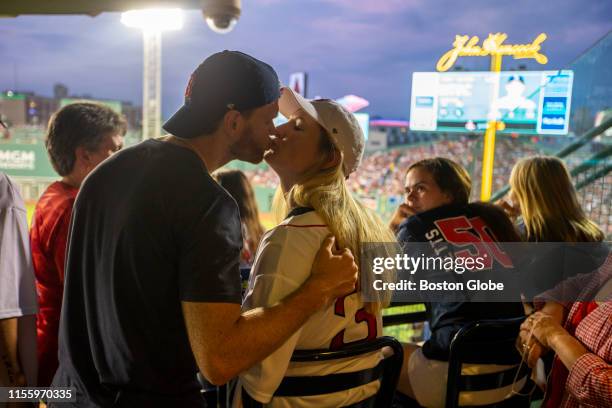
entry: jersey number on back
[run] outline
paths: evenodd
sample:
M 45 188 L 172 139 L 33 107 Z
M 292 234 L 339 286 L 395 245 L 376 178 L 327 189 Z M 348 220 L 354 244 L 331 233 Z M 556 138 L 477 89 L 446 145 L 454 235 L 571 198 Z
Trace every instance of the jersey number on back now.
M 439 220 L 434 222 L 447 242 L 459 247 L 469 246 L 476 250 L 476 254 L 468 249 L 456 252 L 454 256 L 468 258 L 482 257 L 484 260 L 484 269 L 492 269 L 494 259 L 505 268 L 511 268 L 513 265 L 509 256 L 497 245 L 496 241 L 490 234 L 487 226 L 480 217 L 474 217 L 469 219 L 464 216 L 460 216 Z
M 365 323 L 367 326 L 367 334 L 366 338 L 357 340 L 352 342 L 345 343 L 344 340 L 345 329 L 343 329 L 334 336 L 330 345 L 330 350 L 337 350 L 349 344 L 364 340 L 374 340 L 377 336 L 377 321 L 376 316 L 369 313 L 363 307 L 355 313 L 354 319 L 356 324 Z M 345 300 L 347 296 L 336 299 L 334 307 L 335 314 L 342 317 L 346 317 L 345 310 Z

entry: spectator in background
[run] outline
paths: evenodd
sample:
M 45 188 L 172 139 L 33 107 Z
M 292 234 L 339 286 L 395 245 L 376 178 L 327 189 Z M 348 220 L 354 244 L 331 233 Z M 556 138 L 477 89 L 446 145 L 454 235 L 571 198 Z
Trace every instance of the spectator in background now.
M 42 195 L 36 206 L 30 236 L 33 260 L 36 277 L 40 309 L 37 318 L 37 330 L 39 371 L 38 386 L 49 386 L 58 366 L 58 334 L 64 282 L 64 264 L 69 228 L 73 205 L 80 186 L 87 175 L 100 163 L 122 147 L 127 124 L 121 116 L 106 106 L 93 103 L 75 103 L 64 107 L 51 118 L 45 142 L 51 163 L 62 179 L 51 184 Z
M 260 222 L 259 213 L 254 191 L 249 181 L 243 172 L 239 170 L 222 170 L 215 173 L 215 179 L 221 186 L 227 190 L 237 203 L 240 215 L 242 228 L 243 244 L 240 263 L 241 268 L 249 267 L 252 265 L 259 243 L 264 232 L 264 228 Z
M 561 281 L 577 274 L 591 272 L 601 265 L 607 254 L 607 248 L 601 242 L 604 238 L 604 234 L 594 222 L 588 219 L 580 205 L 568 171 L 563 162 L 555 157 L 538 156 L 521 159 L 513 168 L 510 178 L 510 203 L 502 201 L 501 206 L 512 217 L 522 216 L 523 241 L 537 243 L 526 247 L 530 255 L 524 254 L 526 259 L 521 268 L 522 281 L 521 285 L 526 298 L 530 299 L 535 295 L 553 287 Z M 577 245 L 563 245 L 562 242 L 583 243 L 592 243 Z
M 512 242 L 520 239 L 511 222 L 501 209 L 489 204 L 481 203 L 468 204 L 471 188 L 471 180 L 466 170 L 456 162 L 445 158 L 438 157 L 417 162 L 408 168 L 405 183 L 406 201 L 396 213 L 394 219 L 395 224 L 405 214 L 411 215 L 399 225 L 398 240 L 404 247 L 406 253 L 419 257 L 421 250 L 427 256 L 455 256 L 454 242 L 451 238 L 456 231 L 459 221 L 462 229 L 472 238 L 474 243 L 487 242 Z M 422 347 L 412 344 L 404 344 L 404 363 L 398 387 L 399 391 L 427 407 L 444 406 L 446 391 L 446 378 L 451 341 L 456 333 L 467 324 L 478 320 L 497 318 L 510 318 L 525 315 L 517 293 L 517 302 L 483 304 L 471 301 L 447 301 L 425 302 L 432 334 Z M 513 387 L 509 386 L 493 390 L 486 395 L 470 392 L 461 392 L 460 397 L 461 405 L 477 405 L 490 404 L 504 400 Z M 491 267 L 496 271 L 512 267 L 512 259 L 500 248 L 498 252 L 484 253 L 479 256 L 491 256 L 494 260 Z M 473 368 L 478 372 L 501 370 L 503 366 L 478 365 Z M 421 241 L 430 245 L 410 245 Z M 525 383 L 521 379 L 518 389 Z M 424 249 L 429 248 L 430 254 Z
M 602 266 L 592 273 L 579 275 L 564 281 L 554 288 L 540 295 L 536 300 L 537 312 L 532 315 L 522 324 L 517 344 L 529 366 L 534 368 L 540 356 L 551 350 L 555 355 L 547 382 L 545 399 L 541 406 L 546 408 L 592 407 L 612 407 L 612 255 L 608 255 Z M 567 302 L 571 298 L 581 300 L 574 302 Z
M 5 174 L 0 172 L 0 387 L 35 386 L 37 373 L 36 350 L 36 314 L 38 310 L 36 297 L 34 277 L 30 252 L 25 206 L 15 186 Z
M 594 222 L 588 219 L 580 205 L 568 171 L 563 162 L 555 157 L 538 156 L 521 159 L 513 168 L 510 178 L 510 203 L 501 201 L 501 205 L 511 217 L 523 216 L 525 240 L 529 242 L 601 242 L 604 238 L 604 234 Z

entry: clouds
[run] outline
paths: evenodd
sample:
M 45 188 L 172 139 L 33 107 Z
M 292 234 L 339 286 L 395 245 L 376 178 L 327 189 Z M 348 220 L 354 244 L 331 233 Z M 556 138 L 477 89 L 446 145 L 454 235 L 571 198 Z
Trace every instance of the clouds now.
M 508 32 L 510 43 L 530 42 L 540 31 L 550 34 L 544 50 L 550 61 L 546 69 L 562 68 L 611 29 L 612 4 L 606 0 L 566 0 L 553 3 L 518 0 L 504 2 L 484 0 L 316 0 L 254 0 L 243 2 L 242 16 L 235 30 L 226 36 L 215 35 L 207 28 L 199 11 L 188 11 L 183 31 L 163 34 L 163 111 L 166 118 L 180 105 L 189 74 L 208 54 L 225 49 L 240 49 L 272 64 L 283 81 L 287 81 L 290 71 L 309 71 L 311 95 L 338 97 L 351 92 L 371 100 L 369 112 L 394 117 L 407 117 L 412 71 L 434 70 L 437 59 L 450 48 L 456 34 L 485 36 L 490 32 Z M 121 26 L 118 13 L 105 13 L 95 18 L 71 16 L 20 17 L 13 19 L 0 19 L 0 89 L 14 87 L 16 69 L 20 88 L 50 95 L 54 82 L 64 82 L 76 93 L 87 93 L 100 97 L 134 100 L 140 104 L 142 88 L 142 41 L 139 31 Z M 462 58 L 458 63 L 473 69 L 488 69 L 488 58 Z M 504 67 L 514 67 L 523 62 L 505 58 Z
M 14 76 L 4 77 L 9 64 L 12 69 L 17 68 L 20 90 L 32 90 L 44 95 L 50 95 L 54 82 L 66 82 L 74 92 L 87 93 L 101 97 L 135 99 L 139 93 L 125 92 L 125 79 L 133 79 L 124 68 L 125 66 L 142 67 L 141 34 L 131 31 L 113 20 L 117 17 L 110 14 L 92 19 L 88 17 L 21 17 L 14 19 L 0 20 L 2 34 L 0 42 L 0 55 L 4 64 L 0 64 L 0 88 L 14 88 Z
M 335 5 L 346 9 L 352 11 L 363 14 L 380 15 L 386 15 L 395 14 L 418 9 L 423 5 L 423 1 L 419 0 L 380 0 L 376 1 L 362 0 L 323 0 L 327 3 Z

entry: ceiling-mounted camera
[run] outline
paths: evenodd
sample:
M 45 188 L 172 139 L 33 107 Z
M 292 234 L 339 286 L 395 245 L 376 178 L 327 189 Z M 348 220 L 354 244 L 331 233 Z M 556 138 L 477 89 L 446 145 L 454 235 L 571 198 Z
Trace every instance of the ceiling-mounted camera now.
M 224 34 L 232 31 L 240 16 L 241 12 L 241 0 L 202 0 L 202 9 L 204 17 L 210 29 L 217 33 Z

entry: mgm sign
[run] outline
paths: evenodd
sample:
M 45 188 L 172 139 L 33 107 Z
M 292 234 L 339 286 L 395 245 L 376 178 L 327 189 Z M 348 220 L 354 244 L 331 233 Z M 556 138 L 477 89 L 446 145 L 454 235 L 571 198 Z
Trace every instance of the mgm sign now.
M 36 170 L 36 152 L 31 150 L 6 150 L 0 149 L 0 169 L 7 171 L 14 170 Z

